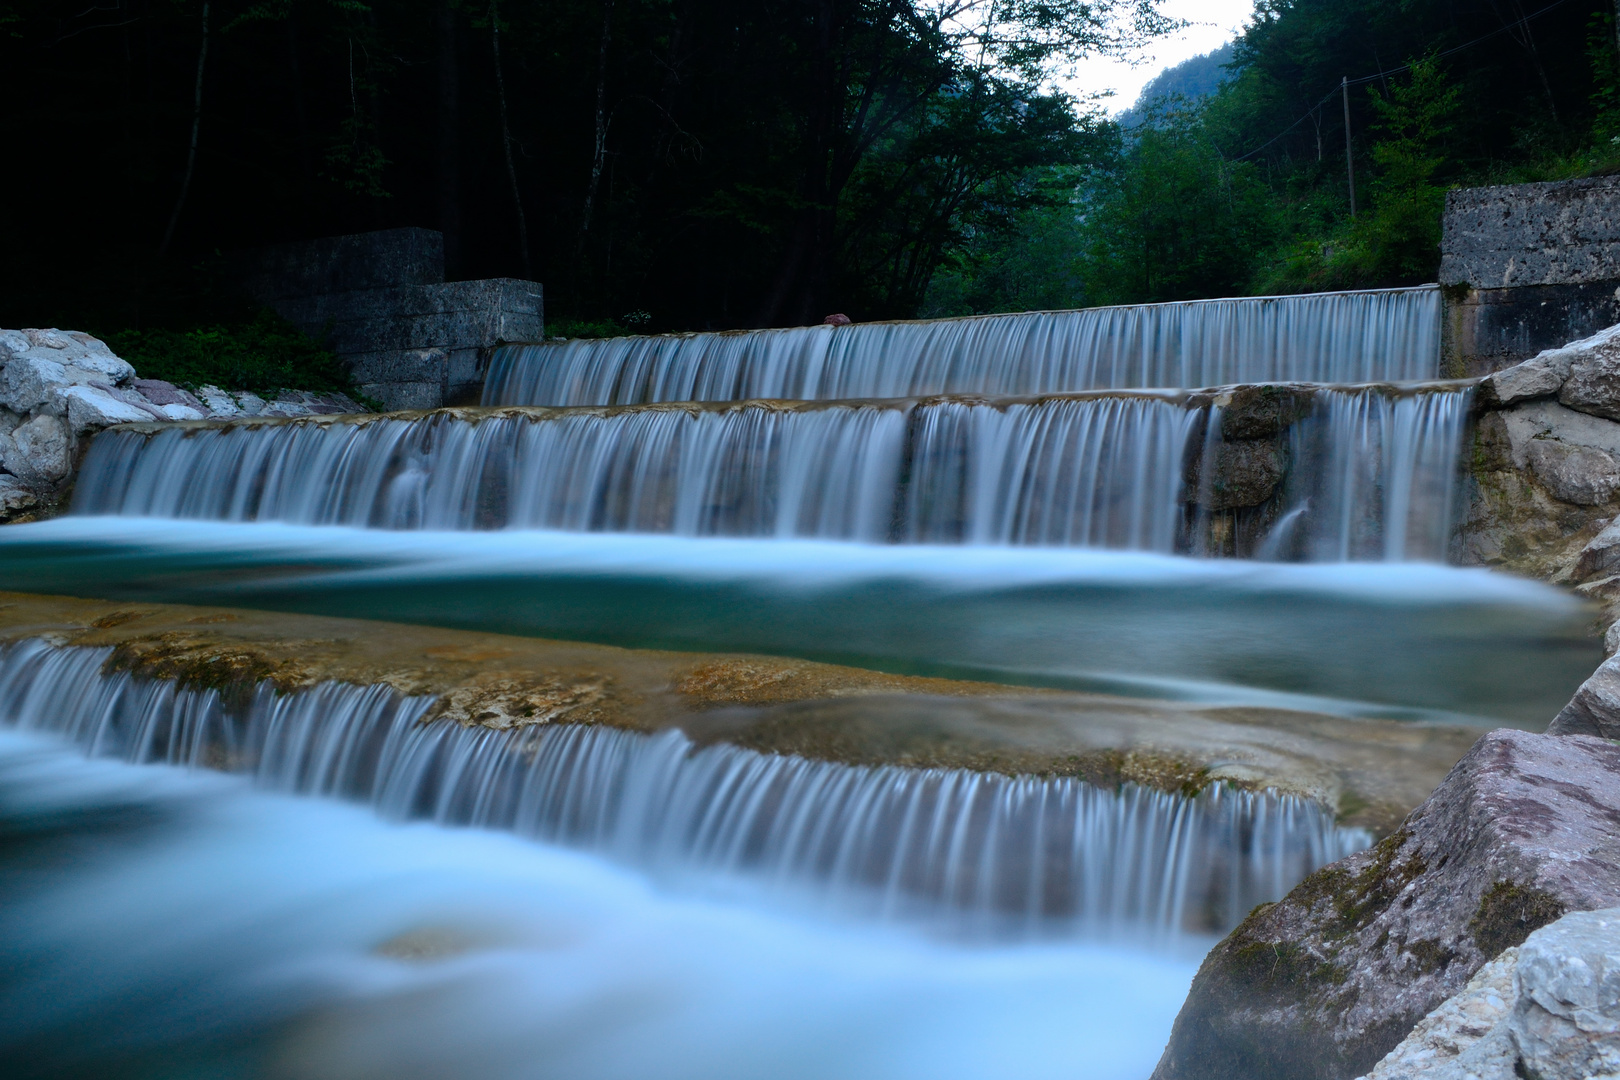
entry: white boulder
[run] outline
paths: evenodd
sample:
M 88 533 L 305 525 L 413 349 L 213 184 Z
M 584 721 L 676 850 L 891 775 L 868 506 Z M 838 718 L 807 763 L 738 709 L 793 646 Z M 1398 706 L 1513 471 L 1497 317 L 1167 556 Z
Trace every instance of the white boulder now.
M 201 420 L 206 418 L 206 414 L 200 410 L 184 404 L 161 404 L 153 406 L 164 418 L 174 421 L 193 420 Z
M 1546 1080 L 1613 1080 L 1620 1075 L 1620 908 L 1569 914 L 1531 934 L 1520 947 L 1507 950 L 1476 973 L 1465 988 L 1431 1012 L 1364 1080 L 1517 1080 L 1526 1076 Z
M 210 415 L 216 417 L 228 417 L 240 415 L 241 410 L 231 396 L 219 387 L 211 385 L 204 385 L 198 389 L 196 396 L 200 399 Z
M 76 434 L 91 428 L 104 427 L 122 423 L 151 421 L 153 417 L 149 413 L 119 399 L 104 388 L 80 385 L 69 387 L 60 392 L 60 396 L 65 405 L 69 425 Z
M 38 484 L 53 484 L 65 479 L 73 467 L 72 442 L 66 426 L 60 418 L 47 414 L 41 414 L 20 425 L 0 444 L 0 462 L 7 471 L 24 480 Z
M 59 398 L 60 392 L 73 383 L 65 365 L 45 357 L 25 354 L 9 359 L 0 370 L 0 406 L 17 413 L 29 413 L 43 410 L 60 414 L 64 410 Z
M 33 347 L 25 334 L 19 330 L 6 330 L 0 329 L 0 364 L 26 352 Z
M 134 367 L 113 353 L 104 342 L 88 334 L 77 331 L 64 331 L 51 329 L 26 329 L 21 332 L 32 345 L 29 354 L 50 359 L 69 367 L 78 369 L 86 374 L 86 380 L 97 378 L 113 383 L 120 383 L 135 377 Z

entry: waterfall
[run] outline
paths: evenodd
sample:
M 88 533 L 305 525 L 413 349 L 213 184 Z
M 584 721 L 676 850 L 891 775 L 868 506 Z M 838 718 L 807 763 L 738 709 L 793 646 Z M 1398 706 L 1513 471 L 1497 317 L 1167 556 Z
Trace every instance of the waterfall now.
M 1437 287 L 1229 299 L 924 321 L 808 327 L 765 331 L 678 334 L 508 346 L 496 351 L 485 387 L 484 404 L 574 406 L 759 399 L 840 400 L 972 393 L 1014 396 L 1125 388 L 1190 387 L 1277 381 L 1356 383 L 1433 379 L 1438 375 L 1441 303 Z
M 1101 398 L 1012 404 L 1000 409 L 946 402 L 918 411 L 905 502 L 904 539 L 927 542 L 1054 544 L 1172 552 L 1177 545 L 1186 443 L 1199 418 L 1196 412 L 1165 401 L 1143 398 Z
M 1164 395 L 1115 395 L 1006 401 L 952 399 L 784 406 L 777 403 L 556 410 L 450 410 L 419 417 L 296 421 L 101 433 L 91 444 L 74 494 L 73 513 L 411 529 L 515 528 L 938 543 L 1065 545 L 1162 552 L 1201 551 L 1209 514 L 1187 515 L 1186 502 L 1206 502 L 1220 419 Z M 1409 392 L 1377 386 L 1319 390 L 1311 417 L 1295 425 L 1283 520 L 1255 548 L 1265 556 L 1318 560 L 1444 558 L 1457 489 L 1457 472 L 1467 416 L 1467 390 L 1428 387 Z M 1201 461 L 1199 492 L 1185 490 L 1188 460 Z
M 1113 793 L 1074 780 L 823 763 L 718 745 L 698 748 L 676 730 L 654 735 L 571 725 L 499 731 L 423 722 L 432 699 L 401 696 L 387 687 L 329 683 L 288 695 L 262 683 L 244 704 L 229 708 L 217 693 L 105 670 L 111 649 L 56 647 L 36 639 L 0 647 L 0 725 L 61 732 L 94 754 L 247 773 L 271 789 L 367 801 L 386 817 L 499 829 L 593 849 L 667 873 L 701 871 L 801 889 L 808 887 L 857 910 L 893 917 L 950 916 L 956 925 L 1029 933 L 1051 926 L 1136 933 L 1225 932 L 1257 903 L 1278 898 L 1311 871 L 1367 845 L 1364 831 L 1337 828 L 1331 814 L 1307 800 L 1214 787 L 1190 799 L 1130 786 Z
M 94 440 L 75 492 L 74 513 L 405 528 L 461 529 L 506 527 L 849 539 L 1088 544 L 1166 551 L 1174 550 L 1184 442 L 1197 417 L 1174 402 L 1152 398 L 1100 398 L 1003 404 L 962 400 L 785 408 L 758 402 L 715 409 L 681 407 L 470 414 L 449 412 L 418 418 L 105 432 Z
M 1266 546 L 1273 556 L 1289 551 L 1313 561 L 1445 559 L 1460 492 L 1460 457 L 1468 416 L 1469 391 L 1424 391 L 1396 395 L 1374 388 L 1324 390 L 1317 396 L 1313 417 L 1295 431 L 1296 481 L 1291 485 L 1292 506 L 1274 528 Z

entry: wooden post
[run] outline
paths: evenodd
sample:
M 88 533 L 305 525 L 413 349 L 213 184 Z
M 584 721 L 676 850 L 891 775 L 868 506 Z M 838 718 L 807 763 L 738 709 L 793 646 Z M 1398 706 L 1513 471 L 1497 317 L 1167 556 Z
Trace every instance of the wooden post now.
M 1356 195 L 1350 120 L 1350 110 L 1348 96 L 1348 77 L 1344 76 L 1341 83 L 1345 129 L 1345 139 L 1350 209 L 1352 220 L 1357 216 Z

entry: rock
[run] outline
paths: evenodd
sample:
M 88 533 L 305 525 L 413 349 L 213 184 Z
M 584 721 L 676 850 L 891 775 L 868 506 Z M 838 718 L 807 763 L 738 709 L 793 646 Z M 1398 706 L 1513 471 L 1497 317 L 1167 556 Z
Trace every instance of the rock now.
M 1580 550 L 1575 567 L 1575 575 L 1579 581 L 1620 571 L 1620 518 L 1603 525 L 1600 532 Z
M 1487 376 L 1476 387 L 1475 403 L 1478 408 L 1499 409 L 1522 401 L 1557 395 L 1570 372 L 1573 356 L 1565 350 L 1551 350 L 1514 366 Z
M 1582 506 L 1605 505 L 1620 488 L 1620 423 L 1578 412 L 1551 401 L 1533 401 L 1485 415 L 1479 423 L 1480 466 L 1487 470 L 1515 469 L 1530 472 L 1557 500 Z
M 1534 401 L 1515 406 L 1494 415 L 1499 417 L 1513 465 L 1521 469 L 1527 465 L 1529 449 L 1535 440 L 1550 440 L 1570 445 L 1593 447 L 1620 458 L 1620 424 L 1569 409 L 1553 401 Z M 1481 423 L 1493 419 L 1488 416 Z
M 1515 999 L 1514 970 L 1520 951 L 1511 947 L 1478 971 L 1464 989 L 1431 1012 L 1364 1080 L 1464 1080 L 1471 1076 L 1478 1080 L 1514 1080 L 1513 1067 L 1516 1055 L 1502 1023 L 1510 1013 L 1510 1003 Z
M 1570 701 L 1556 716 L 1547 730 L 1548 735 L 1588 735 L 1611 739 L 1620 738 L 1620 657 L 1610 657 L 1577 690 Z
M 149 403 L 160 408 L 167 405 L 175 405 L 184 406 L 201 413 L 206 410 L 197 397 L 167 381 L 137 378 L 131 382 L 131 388 L 142 396 Z
M 147 414 L 150 419 L 162 421 L 168 418 L 159 406 L 155 405 L 132 387 L 109 386 L 103 382 L 94 384 L 105 390 L 113 397 Z
M 1529 468 L 1555 498 L 1565 502 L 1591 506 L 1607 504 L 1620 486 L 1620 463 L 1608 452 L 1591 447 L 1572 445 L 1551 439 L 1535 439 L 1530 444 L 1527 454 Z
M 249 392 L 242 392 L 233 395 L 237 408 L 242 415 L 255 416 L 264 414 L 266 407 L 266 402 L 256 394 Z
M 0 406 L 17 413 L 31 413 L 42 409 L 60 413 L 63 409 L 58 399 L 61 390 L 72 383 L 65 365 L 40 356 L 25 355 L 11 358 L 0 371 Z
M 224 391 L 217 386 L 206 385 L 199 388 L 197 395 L 206 412 L 213 417 L 229 417 L 241 415 L 241 411 L 234 400 Z
M 1503 729 L 1483 736 L 1426 801 L 1380 845 L 1312 874 L 1278 904 L 1260 906 L 1209 954 L 1200 969 L 1154 1076 L 1158 1080 L 1294 1080 L 1302 1077 L 1339 1080 L 1364 1074 L 1434 1008 L 1461 989 L 1484 964 L 1566 912 L 1620 905 L 1620 746 L 1585 735 L 1559 737 Z
M 28 351 L 33 345 L 21 330 L 0 330 L 0 364 L 5 362 Z
M 25 486 L 14 476 L 0 474 L 0 522 L 8 521 L 35 508 L 38 502 L 38 496 Z
M 1314 391 L 1308 387 L 1284 385 L 1246 385 L 1215 397 L 1215 404 L 1221 407 L 1221 436 L 1227 440 L 1261 439 L 1277 435 L 1309 413 L 1314 399 Z
M 298 417 L 312 415 L 313 410 L 306 404 L 301 401 L 278 399 L 265 405 L 261 415 L 277 417 Z
M 1573 913 L 1532 933 L 1522 946 L 1508 950 L 1481 970 L 1464 990 L 1434 1010 L 1365 1080 L 1577 1080 L 1620 1076 L 1620 909 Z
M 0 447 L 0 463 L 11 473 L 26 481 L 36 484 L 54 484 L 64 479 L 72 469 L 71 440 L 66 426 L 59 417 L 41 413 L 15 429 Z
M 6 409 L 0 408 L 0 434 L 9 434 L 27 419 L 26 415 L 16 413 Z
M 1558 393 L 1559 401 L 1570 408 L 1612 420 L 1620 420 L 1620 327 L 1611 327 L 1592 337 L 1565 347 L 1561 352 L 1572 356 L 1568 376 Z
M 69 425 L 75 434 L 91 429 L 129 422 L 143 422 L 153 420 L 152 415 L 121 400 L 103 388 L 87 386 L 71 386 L 60 392 L 60 397 L 65 404 Z
M 182 404 L 167 404 L 154 406 L 162 418 L 172 421 L 199 420 L 206 418 L 206 414 L 203 410 Z
M 91 377 L 103 379 L 113 384 L 125 382 L 135 376 L 135 370 L 129 363 L 118 357 L 100 340 L 82 332 L 51 329 L 24 329 L 23 333 L 33 346 L 32 352 L 36 355 L 45 354 L 51 359 L 66 366 L 79 369 Z
M 1620 910 L 1568 914 L 1552 925 L 1533 933 L 1521 948 L 1513 974 L 1518 997 L 1507 1026 L 1519 1055 L 1515 1075 L 1552 1080 L 1583 1080 L 1620 1075 Z
M 1516 1001 L 1507 1027 L 1519 1057 L 1512 1075 L 1536 1077 L 1540 1080 L 1583 1080 L 1620 1075 L 1620 909 L 1573 914 L 1533 934 L 1521 947 L 1515 969 Z
M 1211 463 L 1200 462 L 1189 486 L 1189 497 L 1212 511 L 1260 505 L 1272 496 L 1286 471 L 1286 450 L 1276 442 L 1263 439 L 1216 443 Z M 1202 482 L 1201 473 L 1206 464 L 1212 465 L 1210 483 Z

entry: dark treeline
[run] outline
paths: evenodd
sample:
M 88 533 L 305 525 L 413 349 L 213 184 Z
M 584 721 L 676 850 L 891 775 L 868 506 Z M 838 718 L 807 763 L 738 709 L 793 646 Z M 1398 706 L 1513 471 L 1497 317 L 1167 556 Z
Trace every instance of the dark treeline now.
M 1066 65 L 1131 49 L 1167 28 L 1152 0 L 13 0 L 0 0 L 0 69 L 6 256 L 0 263 L 0 326 L 57 322 L 101 331 L 237 319 L 213 279 L 222 251 L 278 241 L 409 224 L 443 229 L 452 277 L 531 276 L 545 283 L 552 324 L 582 332 L 797 324 L 840 310 L 860 319 L 1403 283 L 1433 279 L 1444 188 L 1459 183 L 1584 175 L 1620 166 L 1620 62 L 1610 0 L 1565 0 L 1550 8 L 1506 0 L 1265 0 L 1212 95 L 1144 102 L 1120 125 L 1052 88 Z M 1374 76 L 1348 90 L 1358 213 L 1351 218 L 1341 80 Z M 1208 85 L 1207 74 L 1159 85 Z
M 213 252 L 283 240 L 409 224 L 444 230 L 451 276 L 529 275 L 545 282 L 553 316 L 658 327 L 725 327 L 816 322 L 834 307 L 864 318 L 914 313 L 938 268 L 974 233 L 996 230 L 1018 211 L 1058 197 L 1035 173 L 1103 153 L 1109 129 L 1048 89 L 1050 72 L 1081 57 L 1125 51 L 1165 28 L 1150 0 L 367 0 L 12 0 L 0 3 L 0 75 L 5 142 L 16 154 L 6 176 L 5 320 L 69 319 L 76 303 L 98 321 L 151 320 Z

